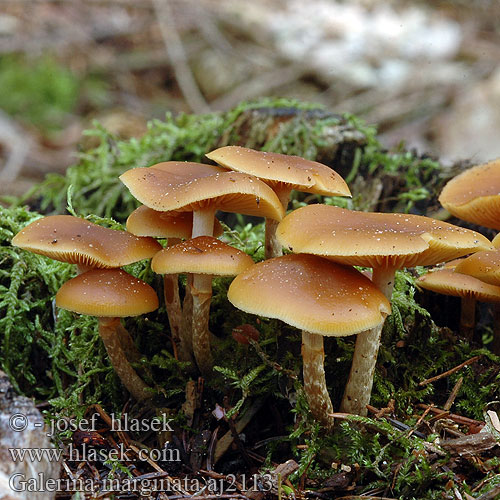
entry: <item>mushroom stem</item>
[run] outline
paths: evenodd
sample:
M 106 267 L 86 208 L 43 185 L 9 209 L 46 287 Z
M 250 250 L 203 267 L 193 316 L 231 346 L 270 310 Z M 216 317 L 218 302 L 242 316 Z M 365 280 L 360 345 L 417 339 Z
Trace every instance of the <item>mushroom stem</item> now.
M 118 332 L 120 325 L 120 318 L 99 318 L 99 332 L 114 370 L 120 379 L 122 383 L 133 397 L 138 401 L 143 401 L 151 397 L 152 393 L 150 389 L 137 374 L 130 364 L 125 355 Z
M 192 289 L 191 289 L 193 305 L 192 316 L 192 335 L 193 351 L 196 362 L 202 374 L 206 376 L 210 374 L 213 366 L 213 361 L 210 350 L 210 342 L 208 326 L 209 322 L 209 314 L 212 291 L 212 275 L 195 274 L 193 277 Z M 193 221 L 192 238 L 200 236 L 212 236 L 213 232 L 215 213 L 214 208 L 206 208 L 203 210 L 197 210 L 193 212 Z
M 476 300 L 471 297 L 462 297 L 461 302 L 460 330 L 461 335 L 466 339 L 470 341 L 473 339 L 474 330 L 475 322 L 475 310 Z
M 193 274 L 187 274 L 187 279 L 185 291 L 185 294 L 182 305 L 182 310 L 181 327 L 180 336 L 186 343 L 189 353 L 193 353 L 192 336 L 192 327 L 193 305 L 192 289 L 193 281 Z
M 266 218 L 265 223 L 265 259 L 281 256 L 283 254 L 282 250 L 282 246 L 276 238 L 276 229 L 279 223 L 280 222 L 273 219 Z M 283 184 L 277 184 L 272 186 L 285 210 L 286 210 L 290 199 L 291 188 Z
M 347 384 L 344 393 L 341 405 L 341 411 L 343 412 L 365 416 L 367 415 L 367 406 L 370 400 L 377 357 L 380 345 L 382 331 L 384 322 L 370 330 L 358 334 L 356 340 L 352 364 Z M 382 291 L 389 301 L 391 299 L 396 268 L 390 267 L 385 267 L 383 268 L 374 268 L 373 273 L 372 282 Z
M 333 417 L 329 416 L 333 413 L 333 406 L 327 388 L 324 367 L 324 357 L 323 336 L 311 333 L 306 331 L 302 331 L 303 382 L 304 384 L 304 389 L 311 413 L 315 419 L 328 429 L 332 429 L 334 421 Z
M 193 352 L 198 366 L 201 372 L 204 376 L 210 375 L 213 367 L 213 361 L 210 348 L 209 317 L 210 304 L 212 293 L 212 275 L 196 275 L 194 281 L 192 290 L 193 304 L 192 331 Z
M 179 294 L 178 274 L 165 274 L 163 279 L 164 291 L 164 299 L 173 343 L 175 344 L 179 360 L 184 361 L 192 361 L 191 353 L 192 351 L 190 339 L 186 339 L 182 334 L 182 330 L 181 326 L 182 318 L 181 304 Z M 169 238 L 167 247 L 180 243 L 180 238 Z

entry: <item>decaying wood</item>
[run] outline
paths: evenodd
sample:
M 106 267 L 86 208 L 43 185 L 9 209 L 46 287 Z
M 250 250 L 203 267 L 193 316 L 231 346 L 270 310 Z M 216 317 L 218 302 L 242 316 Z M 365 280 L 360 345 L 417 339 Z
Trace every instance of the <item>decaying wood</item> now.
M 41 460 L 32 460 L 27 454 L 24 460 L 14 461 L 10 450 L 37 449 L 50 449 L 54 448 L 48 436 L 42 415 L 30 399 L 16 394 L 6 374 L 0 371 L 0 498 L 7 499 L 52 500 L 55 496 L 55 492 L 47 491 L 29 492 L 31 491 L 14 492 L 8 483 L 15 474 L 21 474 L 17 477 L 22 481 L 39 480 L 41 473 L 44 481 L 59 479 L 60 462 L 53 457 L 48 458 L 46 454 Z
M 440 446 L 452 454 L 461 456 L 468 455 L 477 455 L 483 452 L 494 448 L 499 445 L 491 433 L 487 432 L 479 432 L 479 433 L 468 435 L 460 438 L 444 440 L 440 441 Z

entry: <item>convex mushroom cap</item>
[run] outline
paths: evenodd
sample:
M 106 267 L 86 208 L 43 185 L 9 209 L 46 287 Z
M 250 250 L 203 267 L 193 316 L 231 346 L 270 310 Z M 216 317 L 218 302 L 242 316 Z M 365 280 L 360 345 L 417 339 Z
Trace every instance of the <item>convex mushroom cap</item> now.
M 469 298 L 484 302 L 500 302 L 500 286 L 491 285 L 471 276 L 455 272 L 453 268 L 445 267 L 444 268 L 433 270 L 422 276 L 418 279 L 416 283 L 418 287 L 445 295 L 449 295 L 464 298 Z
M 325 256 L 340 263 L 378 268 L 390 266 L 395 268 L 410 267 L 418 265 L 431 265 L 457 258 L 470 253 L 493 248 L 491 242 L 479 233 L 426 217 L 408 214 L 358 212 L 325 205 L 310 205 L 298 209 L 286 216 L 279 225 L 277 231 L 278 240 L 292 251 L 298 253 L 308 253 Z
M 183 164 L 179 175 L 173 174 L 174 167 L 169 172 L 155 167 L 143 168 L 134 168 L 122 174 L 120 178 L 135 198 L 148 207 L 158 211 L 191 211 L 212 208 L 212 209 L 270 218 L 280 220 L 284 214 L 284 210 L 277 196 L 271 188 L 255 177 L 237 172 L 220 171 L 215 174 L 202 177 L 187 178 L 182 176 L 182 172 L 189 169 L 189 164 Z
M 500 250 L 489 251 L 479 252 L 466 258 L 456 266 L 455 270 L 457 273 L 461 273 L 472 276 L 486 283 L 497 286 L 500 285 Z
M 325 336 L 345 336 L 355 334 L 379 325 L 390 312 L 390 303 L 382 293 L 363 275 L 355 269 L 340 265 L 317 256 L 301 254 L 279 257 L 258 263 L 236 277 L 229 288 L 228 298 L 231 303 L 243 311 L 265 317 L 279 319 L 292 326 L 313 333 Z
M 96 268 L 108 268 L 119 267 L 150 258 L 162 248 L 157 241 L 151 238 L 138 237 L 124 231 L 118 231 L 100 226 L 78 217 L 67 215 L 56 215 L 46 217 L 33 222 L 20 231 L 12 240 L 12 244 L 34 253 L 44 255 L 56 260 Z
M 119 317 L 136 316 L 151 312 L 157 309 L 159 304 L 157 295 L 153 288 L 146 283 L 119 269 L 95 269 L 81 274 L 63 284 L 56 295 L 56 306 L 81 314 L 99 317 Z
M 200 236 L 164 249 L 156 254 L 151 263 L 152 270 L 158 274 L 183 273 L 204 274 L 224 276 L 232 276 L 242 272 L 254 264 L 252 258 L 245 253 L 215 238 L 207 236 Z
M 490 228 L 500 230 L 500 158 L 488 163 L 470 168 L 452 179 L 445 185 L 439 197 L 440 202 L 446 210 L 458 218 Z
M 226 146 L 205 154 L 208 158 L 223 166 L 230 169 L 259 177 L 272 187 L 281 184 L 287 184 L 290 188 L 310 193 L 333 196 L 351 196 L 350 190 L 342 177 L 328 166 L 296 156 L 267 152 L 258 151 L 238 146 Z

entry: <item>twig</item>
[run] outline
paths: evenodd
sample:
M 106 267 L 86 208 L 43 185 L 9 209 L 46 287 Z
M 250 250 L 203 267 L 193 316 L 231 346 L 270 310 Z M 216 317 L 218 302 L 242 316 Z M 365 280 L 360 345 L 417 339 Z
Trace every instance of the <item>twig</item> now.
M 447 414 L 447 417 L 459 424 L 466 425 L 470 425 L 482 427 L 486 424 L 484 422 L 476 420 L 463 416 L 456 414 L 449 413 L 446 411 L 426 404 L 420 403 L 416 405 L 419 408 L 425 409 L 429 407 L 431 412 L 437 414 L 443 414 L 443 413 Z
M 465 361 L 459 365 L 449 370 L 438 375 L 422 381 L 419 384 L 419 386 L 424 386 L 428 384 L 436 381 L 442 378 L 444 378 L 458 371 L 464 367 L 473 363 L 479 360 L 481 356 L 479 355 L 471 358 Z
M 463 377 L 460 377 L 453 388 L 451 392 L 449 397 L 443 407 L 444 410 L 447 411 L 450 409 L 454 402 L 462 385 L 463 381 Z
M 205 100 L 198 87 L 188 63 L 186 54 L 179 34 L 176 28 L 173 18 L 173 14 L 169 0 L 152 0 L 162 36 L 170 62 L 181 91 L 188 105 L 194 113 L 206 113 L 210 111 L 210 108 Z

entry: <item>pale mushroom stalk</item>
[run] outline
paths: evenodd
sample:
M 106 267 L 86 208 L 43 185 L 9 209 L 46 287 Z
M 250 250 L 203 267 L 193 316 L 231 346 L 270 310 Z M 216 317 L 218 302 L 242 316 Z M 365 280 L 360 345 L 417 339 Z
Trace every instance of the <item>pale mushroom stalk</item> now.
M 193 351 L 197 365 L 203 375 L 208 375 L 212 372 L 213 360 L 210 348 L 209 326 L 209 313 L 212 294 L 212 275 L 200 274 L 194 274 L 193 279 L 192 286 L 190 290 L 192 297 L 192 341 Z M 196 210 L 193 214 L 193 228 L 192 237 L 205 236 L 212 236 L 213 232 L 215 213 L 215 209 L 207 209 L 203 210 Z
M 328 391 L 325 378 L 324 361 L 325 357 L 323 336 L 311 333 L 303 330 L 302 335 L 303 378 L 304 389 L 310 410 L 314 418 L 327 428 L 332 428 L 334 421 L 331 415 L 333 412 L 333 406 Z
M 378 353 L 380 347 L 382 330 L 384 322 L 370 330 L 358 334 L 356 341 L 352 364 L 347 384 L 344 393 L 341 405 L 342 412 L 366 416 L 367 412 L 366 406 L 369 404 Z M 396 268 L 388 267 L 373 268 L 373 273 L 372 282 L 380 290 L 381 290 L 389 301 L 391 300 Z
M 120 328 L 122 328 L 120 318 L 111 318 L 103 317 L 99 319 L 99 333 L 107 352 L 112 366 L 124 386 L 137 401 L 143 401 L 151 397 L 153 393 L 150 389 L 138 375 L 129 363 L 122 344 L 122 338 L 119 334 Z
M 279 221 L 270 218 L 266 218 L 265 223 L 265 260 L 283 255 L 282 246 L 276 238 L 276 231 Z M 277 195 L 284 209 L 286 210 L 288 206 L 292 189 L 290 186 L 285 183 L 278 183 L 272 186 L 274 191 Z

